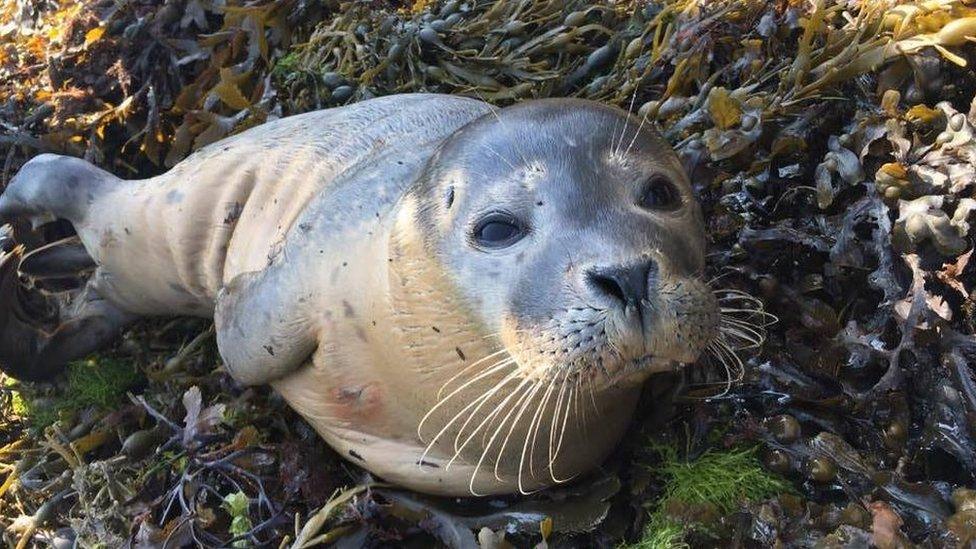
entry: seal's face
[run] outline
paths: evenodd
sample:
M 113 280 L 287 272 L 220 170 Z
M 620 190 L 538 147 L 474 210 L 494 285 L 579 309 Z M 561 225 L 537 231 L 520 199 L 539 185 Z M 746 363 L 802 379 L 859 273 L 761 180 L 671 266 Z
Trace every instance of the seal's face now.
M 596 385 L 631 383 L 677 363 L 693 361 L 716 333 L 719 316 L 715 298 L 699 277 L 705 260 L 702 216 L 684 171 L 670 147 L 648 128 L 619 110 L 584 101 L 557 100 L 532 102 L 500 111 L 470 125 L 453 137 L 432 164 L 424 185 L 425 202 L 417 221 L 428 226 L 429 246 L 457 281 L 457 286 L 489 332 L 498 336 L 522 376 L 540 380 L 580 378 Z
M 388 366 L 415 390 L 410 396 L 427 412 L 418 420 L 417 435 L 423 448 L 417 460 L 427 475 L 401 475 L 397 480 L 452 494 L 465 484 L 471 493 L 523 492 L 565 480 L 598 464 L 621 437 L 636 403 L 640 383 L 651 374 L 694 359 L 717 337 L 720 307 L 700 277 L 704 261 L 703 219 L 685 174 L 670 146 L 626 112 L 592 102 L 562 99 L 527 102 L 478 119 L 447 138 L 401 206 L 390 256 L 396 278 L 391 284 L 402 347 L 425 351 L 412 372 L 398 363 Z M 451 334 L 430 326 L 453 326 Z

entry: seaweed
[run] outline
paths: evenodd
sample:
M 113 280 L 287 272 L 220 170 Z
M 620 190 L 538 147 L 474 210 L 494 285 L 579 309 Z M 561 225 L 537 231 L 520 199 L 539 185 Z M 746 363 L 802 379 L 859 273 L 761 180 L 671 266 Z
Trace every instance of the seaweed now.
M 57 421 L 62 417 L 76 414 L 90 408 L 100 411 L 111 410 L 126 399 L 126 392 L 144 380 L 140 371 L 130 362 L 107 357 L 95 357 L 80 361 L 73 362 L 68 365 L 64 387 L 47 396 L 25 394 L 25 388 L 14 381 L 6 385 L 16 392 L 13 408 L 14 414 L 27 420 L 34 429 L 41 430 Z
M 657 476 L 663 484 L 660 497 L 653 503 L 653 509 L 639 541 L 630 547 L 661 549 L 687 546 L 683 540 L 689 532 L 715 533 L 716 523 L 724 516 L 728 516 L 747 503 L 763 500 L 794 491 L 788 482 L 765 469 L 757 457 L 758 447 L 723 450 L 709 449 L 694 459 L 682 460 L 673 446 L 652 442 L 649 446 L 656 458 L 648 467 L 653 475 Z

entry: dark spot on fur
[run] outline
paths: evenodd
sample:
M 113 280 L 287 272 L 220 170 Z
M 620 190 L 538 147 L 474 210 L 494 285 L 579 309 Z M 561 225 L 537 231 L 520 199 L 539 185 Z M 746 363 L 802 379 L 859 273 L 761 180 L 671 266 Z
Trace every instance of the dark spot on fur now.
M 168 285 L 170 289 L 181 294 L 183 294 L 187 293 L 185 289 L 177 283 L 171 282 Z
M 127 235 L 132 233 L 128 227 L 124 227 L 124 231 Z
M 349 264 L 348 263 L 344 261 L 342 264 L 343 267 L 345 267 Z
M 375 320 L 371 321 L 372 325 L 372 326 L 376 326 L 377 324 L 377 323 Z
M 165 195 L 165 199 L 167 204 L 176 204 L 181 203 L 184 197 L 183 193 L 182 193 L 174 188 Z
M 271 345 L 267 345 L 263 348 L 270 354 L 268 355 L 274 356 L 274 350 L 272 346 Z
M 441 331 L 438 327 L 434 326 L 432 326 L 432 330 L 437 333 L 441 333 Z
M 429 467 L 434 468 L 439 468 L 439 465 L 435 463 L 429 462 L 425 460 L 418 460 L 417 465 Z
M 235 201 L 228 209 L 227 214 L 223 222 L 225 224 L 231 224 L 237 221 L 242 213 L 243 209 L 243 205 L 239 202 Z
M 356 325 L 355 330 L 355 331 L 357 338 L 366 343 L 367 339 L 367 338 L 365 333 L 361 327 L 357 326 Z
M 350 449 L 348 453 L 354 458 L 364 462 L 366 461 L 362 456 L 355 451 L 351 449 Z
M 64 176 L 65 185 L 70 189 L 76 188 L 80 184 L 80 180 L 78 176 L 73 174 L 69 174 L 71 175 Z
M 298 225 L 299 229 L 304 233 L 308 233 L 312 228 L 312 225 L 309 223 L 302 223 Z
M 461 360 L 466 360 L 465 354 L 463 352 L 459 347 L 455 347 L 455 350 L 457 354 Z
M 337 397 L 339 401 L 344 403 L 348 403 L 362 399 L 363 387 L 355 388 L 347 388 L 349 387 L 339 389 Z
M 447 191 L 446 202 L 446 208 L 449 209 L 451 208 L 454 202 L 455 196 L 455 191 L 453 186 L 450 186 Z
M 348 301 L 344 300 L 342 302 L 344 310 L 344 315 L 348 318 L 355 316 L 355 312 L 353 308 Z
M 524 252 L 519 252 L 516 256 L 516 258 L 515 259 L 517 264 L 520 264 L 524 259 Z
M 117 239 L 114 233 L 109 229 L 103 233 L 99 243 L 102 248 L 106 248 L 110 247 L 116 243 Z

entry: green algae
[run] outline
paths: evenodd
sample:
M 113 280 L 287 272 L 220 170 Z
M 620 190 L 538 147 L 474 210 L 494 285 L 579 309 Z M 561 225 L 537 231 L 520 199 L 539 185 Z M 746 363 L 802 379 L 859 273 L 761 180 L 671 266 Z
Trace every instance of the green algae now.
M 13 412 L 27 420 L 32 429 L 42 429 L 54 423 L 63 417 L 72 415 L 91 407 L 103 410 L 107 410 L 117 406 L 126 399 L 126 392 L 143 379 L 142 373 L 129 362 L 107 357 L 95 357 L 70 363 L 67 368 L 65 386 L 57 388 L 53 394 L 42 396 L 34 388 L 15 382 L 10 386 L 14 389 Z
M 650 448 L 660 456 L 660 461 L 650 467 L 655 475 L 662 479 L 664 487 L 662 496 L 656 503 L 641 539 L 629 547 L 643 549 L 676 549 L 687 547 L 684 538 L 689 531 L 708 532 L 716 520 L 733 512 L 747 502 L 760 501 L 792 490 L 788 482 L 766 471 L 757 457 L 757 447 L 740 448 L 726 451 L 708 450 L 693 460 L 682 460 L 674 447 L 654 443 Z

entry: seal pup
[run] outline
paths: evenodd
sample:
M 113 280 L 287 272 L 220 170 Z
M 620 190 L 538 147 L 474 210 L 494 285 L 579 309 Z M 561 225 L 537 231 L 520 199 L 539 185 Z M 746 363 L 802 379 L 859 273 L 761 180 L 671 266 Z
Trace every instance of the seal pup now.
M 578 99 L 532 100 L 499 110 L 472 98 L 407 93 L 276 120 L 200 149 L 162 176 L 126 182 L 79 159 L 43 154 L 26 163 L 0 197 L 0 221 L 15 224 L 0 269 L 0 365 L 15 376 L 40 379 L 111 341 L 121 329 L 139 317 L 165 315 L 214 316 L 219 350 L 228 371 L 241 384 L 271 384 L 340 454 L 386 480 L 423 492 L 449 495 L 527 493 L 571 478 L 599 464 L 621 437 L 633 411 L 642 382 L 652 374 L 692 361 L 721 337 L 719 300 L 701 279 L 706 246 L 702 215 L 677 156 L 643 121 L 615 107 Z M 50 242 L 35 229 L 55 220 L 69 223 L 76 236 Z M 85 282 L 79 289 L 54 293 L 37 289 L 77 272 Z

